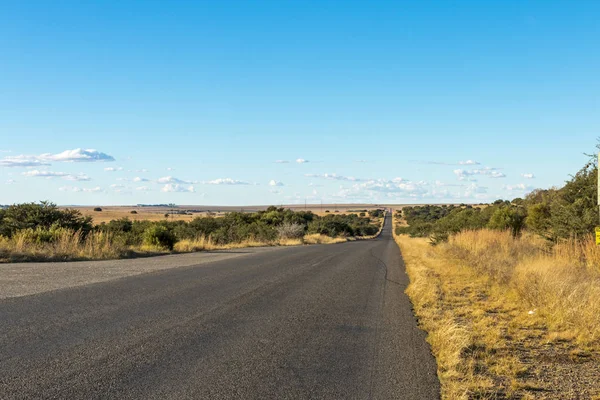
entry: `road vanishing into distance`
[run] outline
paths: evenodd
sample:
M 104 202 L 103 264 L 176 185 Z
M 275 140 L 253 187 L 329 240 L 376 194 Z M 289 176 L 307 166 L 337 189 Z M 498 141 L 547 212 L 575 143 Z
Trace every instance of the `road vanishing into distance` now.
M 56 398 L 65 399 L 437 399 L 440 391 L 435 364 L 423 332 L 419 329 L 404 291 L 408 282 L 398 248 L 391 236 L 391 219 L 388 215 L 382 234 L 376 239 L 337 244 L 277 248 L 262 252 L 238 250 L 233 258 L 177 267 L 178 256 L 168 256 L 173 268 L 96 283 L 0 300 L 0 399 Z

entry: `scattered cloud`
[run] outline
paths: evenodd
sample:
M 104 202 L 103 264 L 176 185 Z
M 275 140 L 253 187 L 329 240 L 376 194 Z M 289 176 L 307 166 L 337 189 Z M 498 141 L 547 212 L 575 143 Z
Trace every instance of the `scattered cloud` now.
M 103 190 L 98 186 L 99 187 L 89 188 L 84 188 L 69 186 L 64 186 L 59 188 L 60 191 L 80 192 L 89 193 L 95 193 L 100 192 Z
M 522 177 L 526 179 L 534 179 L 535 177 L 536 176 L 532 173 L 525 173 L 521 174 Z
M 324 174 L 305 174 L 306 177 L 317 178 L 325 179 L 329 180 L 348 181 L 357 182 L 362 180 L 354 177 L 347 177 L 335 174 L 330 174 L 326 173 Z
M 77 174 L 73 174 L 62 172 L 58 172 L 43 170 L 31 170 L 22 173 L 23 176 L 30 177 L 37 177 L 50 179 L 53 178 L 58 177 L 62 178 L 66 180 L 75 181 L 89 181 L 92 179 L 84 173 Z
M 479 169 L 467 170 L 461 169 L 457 169 L 452 172 L 457 176 L 459 180 L 471 180 L 470 178 L 476 175 L 486 176 L 492 178 L 503 178 L 507 176 L 498 170 L 498 168 L 484 167 L 486 168 Z
M 281 194 L 282 192 L 281 190 L 273 189 L 269 190 L 270 193 L 275 194 Z
M 169 183 L 165 185 L 161 188 L 162 193 L 163 192 L 181 192 L 194 193 L 195 191 L 194 186 L 191 186 L 185 187 L 179 184 L 175 184 Z
M 71 150 L 66 150 L 60 153 L 56 154 L 47 153 L 37 156 L 38 159 L 45 161 L 68 162 L 106 162 L 115 161 L 115 158 L 105 153 L 100 152 L 94 149 L 84 149 L 78 148 Z
M 107 167 L 103 169 L 105 170 L 103 171 L 112 172 L 121 171 L 124 169 L 121 167 Z
M 70 174 L 62 172 L 55 172 L 43 170 L 31 170 L 29 171 L 23 172 L 22 175 L 29 177 L 43 177 L 47 178 L 60 177 L 64 177 Z
M 188 181 L 182 180 L 171 176 L 167 176 L 158 179 L 157 182 L 163 184 L 191 184 L 198 183 L 193 181 Z
M 285 164 L 290 162 L 286 160 L 285 160 L 276 160 L 275 163 L 281 164 Z
M 438 180 L 434 182 L 437 187 L 465 187 L 468 185 L 462 184 L 451 184 L 442 182 Z
M 17 181 L 13 179 L 9 179 L 5 181 L 5 184 L 10 185 L 16 183 Z
M 176 169 L 172 167 L 167 167 L 166 170 L 169 171 L 173 171 Z
M 64 179 L 72 181 L 90 181 L 91 179 L 90 177 L 85 174 L 81 173 L 76 175 L 69 174 L 64 177 Z
M 147 191 L 151 191 L 151 189 L 149 187 L 145 186 L 139 186 L 141 187 L 136 187 L 135 190 L 137 191 L 141 191 L 145 192 Z
M 206 184 L 217 185 L 249 185 L 249 183 L 244 181 L 235 180 L 230 178 L 221 178 L 210 181 L 202 182 Z
M 4 158 L 0 160 L 0 166 L 9 167 L 36 167 L 50 165 L 51 162 L 102 162 L 115 161 L 114 157 L 111 156 L 93 149 L 83 149 L 80 148 L 72 150 L 66 150 L 60 153 L 54 154 L 50 153 L 46 153 L 39 155 L 21 155 L 4 157 Z
M 296 158 L 296 163 L 303 164 L 303 163 L 307 163 L 310 161 L 302 158 L 298 158 L 297 160 Z
M 504 188 L 505 189 L 509 191 L 517 191 L 528 192 L 533 190 L 534 188 L 533 186 L 520 183 L 521 184 L 511 185 L 505 185 Z
M 150 179 L 139 177 L 135 177 L 134 179 L 133 177 L 133 182 L 148 182 L 149 180 Z
M 324 186 L 320 184 L 316 184 L 311 182 L 308 186 L 311 187 L 322 187 Z
M 480 163 L 476 161 L 472 160 L 469 159 L 469 160 L 454 162 L 431 161 L 413 160 L 410 161 L 410 162 L 418 164 L 441 165 L 453 166 L 462 165 L 480 165 Z
M 42 161 L 35 159 L 30 159 L 23 156 L 18 156 L 14 157 L 6 157 L 0 161 L 0 167 L 37 167 L 46 166 L 50 165 L 50 163 Z
M 146 169 L 137 169 L 139 170 L 135 170 L 135 172 L 141 173 L 145 173 L 149 171 Z
M 283 186 L 285 185 L 281 182 L 273 180 L 270 180 L 269 185 L 270 186 Z

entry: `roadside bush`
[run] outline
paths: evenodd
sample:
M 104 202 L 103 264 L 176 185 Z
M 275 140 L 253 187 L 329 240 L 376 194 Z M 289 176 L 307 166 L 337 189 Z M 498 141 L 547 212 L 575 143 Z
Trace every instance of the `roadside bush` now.
M 38 203 L 25 203 L 12 205 L 3 210 L 0 216 L 0 235 L 10 237 L 17 232 L 24 229 L 38 229 L 46 230 L 62 228 L 75 231 L 80 231 L 83 236 L 87 235 L 93 228 L 91 217 L 84 217 L 79 211 L 72 209 L 61 210 L 55 204 L 45 201 Z
M 98 212 L 104 211 L 101 209 L 103 208 L 97 207 L 95 207 L 93 210 L 93 211 Z
M 299 239 L 303 237 L 305 233 L 305 226 L 300 224 L 292 223 L 285 223 L 280 226 L 277 229 L 279 239 Z
M 174 246 L 177 241 L 174 234 L 166 227 L 162 225 L 157 225 L 152 226 L 145 231 L 143 235 L 143 243 L 148 246 L 165 248 L 173 251 Z

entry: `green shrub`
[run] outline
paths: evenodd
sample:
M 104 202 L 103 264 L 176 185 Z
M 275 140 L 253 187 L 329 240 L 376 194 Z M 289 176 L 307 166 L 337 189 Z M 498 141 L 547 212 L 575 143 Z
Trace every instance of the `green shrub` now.
M 165 248 L 172 250 L 177 240 L 174 234 L 166 227 L 162 225 L 157 224 L 150 227 L 144 231 L 143 238 L 143 243 L 148 246 L 151 246 Z

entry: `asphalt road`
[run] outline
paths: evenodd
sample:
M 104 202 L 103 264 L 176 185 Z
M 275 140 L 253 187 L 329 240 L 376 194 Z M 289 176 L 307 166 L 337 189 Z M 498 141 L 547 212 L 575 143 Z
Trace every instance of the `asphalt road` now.
M 266 252 L 242 254 L 234 258 L 148 273 L 104 282 L 0 300 L 0 399 L 56 398 L 61 399 L 414 399 L 434 399 L 440 397 L 435 363 L 422 331 L 418 329 L 409 301 L 404 292 L 407 282 L 399 250 L 392 239 L 388 220 L 380 238 L 340 244 L 280 248 Z

